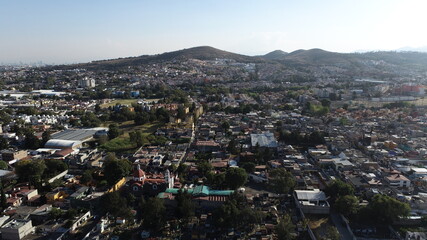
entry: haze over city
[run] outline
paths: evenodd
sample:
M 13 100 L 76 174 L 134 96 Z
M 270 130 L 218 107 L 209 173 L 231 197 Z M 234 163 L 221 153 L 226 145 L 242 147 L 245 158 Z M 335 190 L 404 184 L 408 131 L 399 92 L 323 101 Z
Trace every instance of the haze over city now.
M 212 1 L 81 1 L 83 0 L 65 2 L 51 1 L 30 1 L 2 1 L 0 9 L 0 27 L 2 36 L 0 40 L 0 63 L 32 62 L 41 61 L 48 63 L 71 63 L 149 54 L 155 54 L 198 46 L 211 46 L 228 51 L 249 55 L 260 55 L 278 49 L 289 52 L 299 49 L 319 48 L 336 52 L 347 52 L 381 50 L 414 50 L 427 45 L 427 34 L 424 30 L 427 16 L 424 12 L 427 7 L 427 2 L 421 0 L 405 1 L 378 0 L 344 1 L 333 0 L 329 1 L 282 1 L 278 0 L 258 1 L 239 0 L 235 1 L 218 0 Z

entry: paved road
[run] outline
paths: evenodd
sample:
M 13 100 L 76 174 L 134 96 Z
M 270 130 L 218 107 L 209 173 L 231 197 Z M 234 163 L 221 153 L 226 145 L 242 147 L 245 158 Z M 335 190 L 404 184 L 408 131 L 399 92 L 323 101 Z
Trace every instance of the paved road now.
M 337 228 L 340 234 L 341 238 L 341 240 L 350 240 L 352 239 L 352 235 L 348 230 L 346 227 L 345 223 L 340 216 L 336 213 L 331 213 L 331 218 L 334 224 Z

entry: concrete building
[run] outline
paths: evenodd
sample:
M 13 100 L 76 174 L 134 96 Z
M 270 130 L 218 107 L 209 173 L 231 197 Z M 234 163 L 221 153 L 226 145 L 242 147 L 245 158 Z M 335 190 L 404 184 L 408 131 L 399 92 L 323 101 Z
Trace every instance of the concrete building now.
M 22 239 L 29 234 L 34 230 L 31 220 L 13 220 L 5 224 L 1 229 L 0 227 L 1 235 L 3 240 L 18 240 Z
M 95 79 L 90 78 L 86 77 L 82 79 L 80 79 L 78 83 L 79 87 L 84 88 L 92 88 L 96 86 L 96 84 Z
M 386 182 L 389 183 L 390 186 L 399 187 L 410 187 L 411 183 L 411 182 L 408 178 L 401 174 L 395 174 L 385 177 Z
M 330 206 L 327 200 L 326 196 L 324 192 L 319 190 L 320 189 L 315 189 L 313 190 L 295 190 L 293 196 L 294 194 L 294 199 L 297 206 L 303 213 L 308 214 L 329 214 Z
M 251 143 L 252 147 L 254 147 L 258 145 L 259 147 L 276 148 L 277 148 L 278 144 L 276 139 L 275 138 L 273 133 L 269 132 L 264 132 L 266 133 L 256 134 L 251 134 Z

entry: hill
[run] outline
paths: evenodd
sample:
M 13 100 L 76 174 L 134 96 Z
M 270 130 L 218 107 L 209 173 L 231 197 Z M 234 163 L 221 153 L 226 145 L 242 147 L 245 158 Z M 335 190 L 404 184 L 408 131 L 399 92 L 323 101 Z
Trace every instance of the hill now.
M 174 62 L 184 62 L 190 59 L 206 60 L 225 59 L 231 59 L 243 63 L 256 63 L 258 72 L 262 77 L 262 79 L 281 79 L 284 75 L 295 74 L 311 75 L 313 72 L 325 76 L 347 76 L 348 78 L 361 77 L 393 78 L 403 76 L 410 76 L 424 74 L 427 70 L 427 53 L 409 52 L 384 51 L 360 53 L 343 53 L 331 52 L 320 49 L 298 50 L 290 53 L 286 53 L 280 50 L 274 51 L 262 56 L 248 56 L 225 51 L 207 46 L 202 46 L 160 54 L 96 61 L 80 64 L 57 66 L 49 67 L 49 69 L 65 69 L 82 68 L 90 70 L 119 70 L 125 68 L 155 63 Z
M 183 61 L 189 59 L 207 60 L 224 59 L 232 59 L 236 61 L 245 63 L 250 62 L 255 63 L 265 61 L 262 59 L 257 57 L 253 57 L 229 52 L 217 49 L 212 47 L 206 46 L 197 47 L 186 49 L 154 55 L 144 55 L 136 57 L 131 57 L 114 59 L 95 61 L 88 63 L 77 64 L 69 65 L 64 65 L 60 68 L 84 68 L 93 70 L 98 69 L 116 69 L 131 66 L 171 61 Z
M 285 52 L 281 50 L 277 50 L 270 52 L 262 56 L 259 57 L 267 60 L 280 60 L 284 59 L 284 58 L 288 53 Z

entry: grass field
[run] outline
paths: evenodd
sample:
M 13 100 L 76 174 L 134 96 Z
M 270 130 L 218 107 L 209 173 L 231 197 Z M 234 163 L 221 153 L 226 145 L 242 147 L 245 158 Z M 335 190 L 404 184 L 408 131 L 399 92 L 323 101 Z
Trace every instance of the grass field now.
M 101 104 L 100 107 L 103 108 L 107 108 L 111 106 L 114 106 L 118 104 L 125 105 L 129 105 L 129 106 L 133 104 L 131 103 L 136 103 L 137 101 L 137 99 L 118 99 L 114 100 L 109 103 Z
M 121 151 L 125 151 L 130 150 L 136 148 L 136 143 L 129 140 L 129 132 L 138 131 L 142 131 L 144 136 L 147 136 L 155 132 L 158 128 L 162 126 L 162 123 L 157 122 L 155 123 L 150 123 L 142 125 L 135 125 L 133 121 L 128 121 L 118 124 L 119 128 L 122 132 L 121 136 L 108 141 L 100 147 L 108 151 L 116 152 Z M 103 125 L 106 127 L 114 122 L 107 122 Z
M 376 108 L 383 107 L 385 104 L 397 102 L 398 101 L 390 101 L 376 102 L 368 100 L 353 100 L 351 101 L 347 101 L 335 102 L 337 103 L 333 104 L 333 107 L 340 107 L 344 104 L 348 104 L 351 106 L 358 106 L 363 105 L 367 108 L 371 108 L 372 107 Z M 425 98 L 420 98 L 416 100 L 412 101 L 403 101 L 401 102 L 406 102 L 410 104 L 412 104 L 418 107 L 427 107 L 427 97 L 423 97 Z

